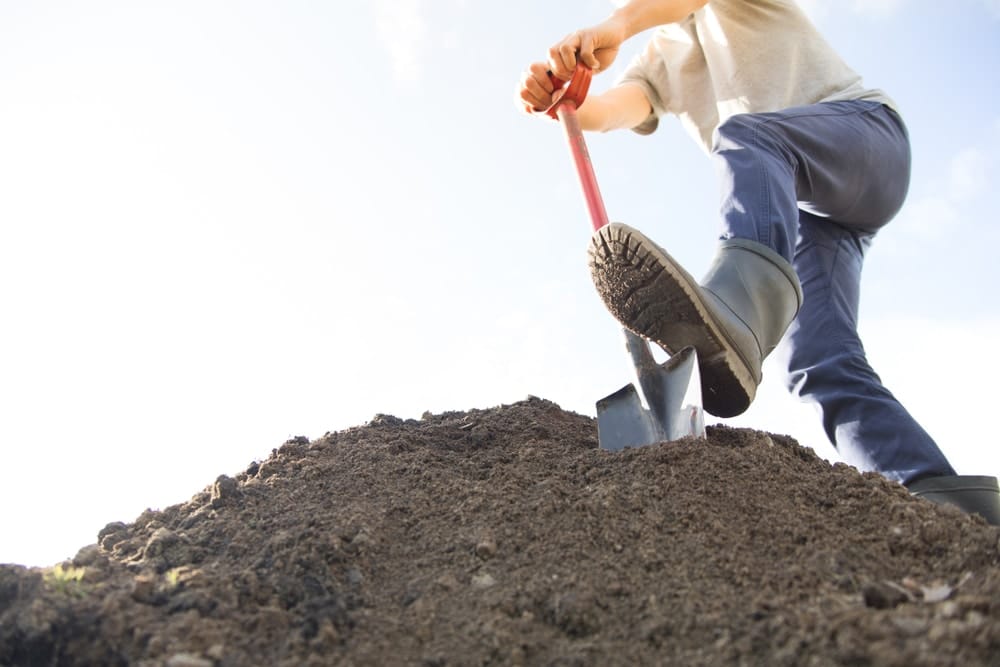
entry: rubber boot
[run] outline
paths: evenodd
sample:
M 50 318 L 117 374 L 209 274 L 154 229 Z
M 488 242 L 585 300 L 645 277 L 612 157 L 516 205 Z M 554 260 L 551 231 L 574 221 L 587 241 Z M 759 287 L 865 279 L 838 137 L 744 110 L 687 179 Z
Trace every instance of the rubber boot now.
M 984 517 L 991 525 L 1000 526 L 1000 488 L 996 477 L 986 476 L 969 476 L 956 475 L 925 478 L 909 484 L 907 488 L 913 496 L 920 497 L 938 504 L 950 504 L 969 514 L 975 513 Z
M 595 287 L 610 311 L 625 327 L 657 343 L 671 356 L 687 346 L 694 346 L 698 353 L 704 410 L 718 417 L 733 417 L 747 410 L 762 378 L 762 360 L 773 350 L 802 305 L 802 289 L 792 266 L 772 249 L 749 240 L 733 239 L 722 242 L 705 278 L 699 285 L 669 254 L 638 231 L 621 223 L 612 223 L 595 232 L 588 254 Z

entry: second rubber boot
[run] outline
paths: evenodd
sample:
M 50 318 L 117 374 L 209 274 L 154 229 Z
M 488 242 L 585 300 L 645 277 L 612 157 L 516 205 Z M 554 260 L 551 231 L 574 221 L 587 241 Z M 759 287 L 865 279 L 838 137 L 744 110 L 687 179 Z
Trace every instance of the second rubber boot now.
M 996 477 L 983 476 L 949 475 L 921 479 L 908 485 L 908 489 L 912 495 L 926 499 L 938 504 L 947 504 L 955 506 L 967 513 L 982 515 L 990 525 L 1000 526 L 1000 488 Z
M 762 377 L 761 366 L 764 358 L 774 349 L 801 306 L 802 291 L 793 267 L 774 251 L 761 244 L 741 238 L 723 241 L 705 278 L 699 285 L 669 254 L 637 230 L 621 223 L 612 223 L 595 232 L 589 251 L 590 268 L 596 289 L 612 314 L 627 328 L 655 342 L 671 355 L 690 345 L 697 349 L 704 409 L 716 417 L 733 417 L 745 411 L 753 400 Z

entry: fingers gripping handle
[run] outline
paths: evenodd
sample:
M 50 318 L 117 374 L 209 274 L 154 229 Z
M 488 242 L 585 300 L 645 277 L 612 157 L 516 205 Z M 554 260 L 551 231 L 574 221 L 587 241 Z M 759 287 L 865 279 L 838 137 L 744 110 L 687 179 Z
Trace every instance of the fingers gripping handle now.
M 592 78 L 592 70 L 579 61 L 573 75 L 563 92 L 545 112 L 557 120 L 557 108 L 564 103 L 572 102 L 575 108 L 579 108 L 587 96 Z M 557 91 L 562 90 L 567 83 L 549 72 L 549 78 Z
M 583 103 L 589 88 L 592 70 L 578 62 L 576 70 L 565 92 L 546 113 L 559 120 L 564 130 L 578 174 L 594 231 L 598 230 L 608 223 L 608 217 L 594 173 L 589 154 L 575 110 Z M 551 77 L 556 88 L 560 88 L 566 83 Z

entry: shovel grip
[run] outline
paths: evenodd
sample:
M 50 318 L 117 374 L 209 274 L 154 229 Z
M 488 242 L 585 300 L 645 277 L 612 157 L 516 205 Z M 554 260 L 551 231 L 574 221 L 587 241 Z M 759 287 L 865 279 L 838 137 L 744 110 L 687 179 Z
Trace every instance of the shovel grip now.
M 579 108 L 583 103 L 588 93 L 592 77 L 592 70 L 581 62 L 578 61 L 573 75 L 568 83 L 549 72 L 549 78 L 556 90 L 563 92 L 546 111 L 549 116 L 558 120 L 557 107 L 567 103 L 572 103 L 575 108 Z

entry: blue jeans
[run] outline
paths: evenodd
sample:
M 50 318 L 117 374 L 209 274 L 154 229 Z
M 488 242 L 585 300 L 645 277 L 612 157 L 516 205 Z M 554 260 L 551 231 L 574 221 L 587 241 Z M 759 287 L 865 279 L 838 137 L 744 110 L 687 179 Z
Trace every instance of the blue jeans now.
M 815 104 L 772 113 L 737 115 L 724 122 L 717 131 L 713 154 L 718 160 L 723 188 L 723 238 L 748 238 L 770 247 L 792 263 L 802 283 L 804 302 L 778 350 L 786 366 L 786 386 L 795 396 L 819 406 L 826 435 L 845 461 L 863 470 L 873 470 L 905 484 L 927 476 L 956 474 L 934 441 L 883 385 L 868 363 L 857 330 L 860 279 L 864 255 L 877 231 L 891 220 L 903 204 L 909 183 L 910 149 L 906 128 L 896 113 L 876 102 L 851 101 Z

